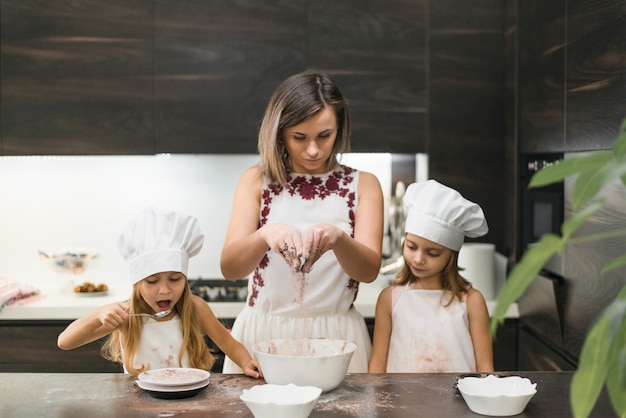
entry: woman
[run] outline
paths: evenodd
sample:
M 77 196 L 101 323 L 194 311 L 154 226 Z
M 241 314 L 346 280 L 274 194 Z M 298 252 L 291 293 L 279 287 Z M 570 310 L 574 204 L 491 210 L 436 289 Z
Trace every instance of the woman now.
M 363 318 L 353 306 L 360 282 L 371 283 L 377 276 L 381 264 L 383 221 L 383 199 L 380 184 L 374 175 L 341 165 L 336 154 L 349 152 L 350 130 L 347 105 L 337 85 L 326 75 L 313 71 L 306 71 L 290 77 L 279 86 L 271 98 L 260 128 L 258 143 L 261 163 L 244 172 L 236 189 L 230 221 L 221 258 L 222 273 L 226 279 L 235 280 L 250 275 L 247 304 L 234 323 L 232 335 L 250 351 L 255 343 L 279 338 L 318 337 L 344 339 L 354 342 L 358 348 L 352 359 L 348 372 L 366 372 L 372 345 Z M 224 373 L 237 373 L 241 370 L 226 359 Z

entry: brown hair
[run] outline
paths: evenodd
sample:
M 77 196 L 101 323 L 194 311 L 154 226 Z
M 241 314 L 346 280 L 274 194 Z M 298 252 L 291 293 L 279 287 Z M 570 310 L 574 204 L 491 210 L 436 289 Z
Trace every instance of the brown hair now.
M 350 125 L 347 104 L 335 82 L 325 74 L 312 70 L 308 70 L 289 77 L 280 84 L 273 94 L 268 104 L 260 128 L 258 136 L 258 148 L 261 158 L 261 166 L 263 173 L 274 183 L 282 185 L 286 184 L 288 180 L 287 168 L 285 164 L 286 150 L 281 138 L 284 130 L 304 122 L 328 106 L 334 110 L 337 122 L 337 136 L 334 144 L 333 153 L 329 159 L 327 169 L 332 169 L 337 163 L 336 154 L 350 152 Z
M 174 311 L 179 315 L 182 324 L 183 338 L 181 350 L 178 356 L 178 363 L 182 368 L 182 359 L 185 352 L 189 355 L 190 367 L 203 369 L 210 371 L 215 361 L 204 339 L 204 333 L 199 322 L 196 318 L 195 309 L 191 300 L 192 293 L 186 284 L 181 297 L 174 307 Z M 138 368 L 134 368 L 134 359 L 141 337 L 144 319 L 140 317 L 129 317 L 127 327 L 113 331 L 102 347 L 103 356 L 110 360 L 122 363 L 129 373 L 136 376 L 147 369 L 145 364 Z M 132 297 L 129 302 L 130 313 L 149 313 L 151 309 L 141 296 L 138 282 L 133 287 Z
M 458 251 L 451 251 L 451 255 L 446 266 L 441 274 L 441 284 L 444 291 L 444 295 L 448 294 L 451 295 L 450 299 L 444 306 L 449 306 L 454 299 L 463 300 L 463 296 L 467 293 L 467 290 L 471 283 L 461 276 L 459 272 L 459 268 L 457 264 L 458 256 Z M 406 285 L 415 282 L 417 279 L 411 272 L 409 267 L 405 261 L 401 269 L 396 276 L 392 283 L 394 285 Z

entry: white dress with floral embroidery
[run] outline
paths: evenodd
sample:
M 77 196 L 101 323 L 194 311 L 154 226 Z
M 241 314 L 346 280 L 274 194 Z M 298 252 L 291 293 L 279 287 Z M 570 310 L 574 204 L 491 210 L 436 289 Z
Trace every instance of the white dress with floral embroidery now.
M 237 318 L 233 326 L 232 335 L 253 354 L 252 347 L 255 343 L 273 339 L 315 337 L 342 339 L 354 342 L 358 347 L 351 362 L 348 372 L 367 372 L 367 365 L 371 352 L 371 343 L 363 317 L 353 306 L 358 289 L 358 282 L 349 277 L 342 269 L 332 251 L 325 252 L 308 274 L 294 274 L 283 258 L 273 251 L 268 251 L 249 278 L 247 305 Z M 261 206 L 260 225 L 282 223 L 297 227 L 303 232 L 310 226 L 323 223 L 336 225 L 352 236 L 354 232 L 354 217 L 358 200 L 357 190 L 359 171 L 343 166 L 336 170 L 322 175 L 292 174 L 286 187 L 271 186 L 264 182 Z M 223 373 L 242 373 L 241 369 L 226 357 Z

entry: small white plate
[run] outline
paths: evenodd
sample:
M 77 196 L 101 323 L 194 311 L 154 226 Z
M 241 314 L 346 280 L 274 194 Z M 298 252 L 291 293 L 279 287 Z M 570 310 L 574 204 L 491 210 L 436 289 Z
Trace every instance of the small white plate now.
M 207 379 L 197 383 L 188 385 L 176 386 L 164 386 L 156 384 L 152 384 L 144 381 L 138 380 L 137 379 L 136 383 L 140 388 L 145 390 L 159 392 L 181 392 L 194 390 L 202 388 L 207 386 L 211 381 L 207 378 Z
M 151 370 L 139 374 L 138 379 L 143 382 L 161 387 L 168 386 L 187 386 L 201 383 L 208 380 L 210 376 L 210 373 L 201 369 L 189 368 L 164 368 Z

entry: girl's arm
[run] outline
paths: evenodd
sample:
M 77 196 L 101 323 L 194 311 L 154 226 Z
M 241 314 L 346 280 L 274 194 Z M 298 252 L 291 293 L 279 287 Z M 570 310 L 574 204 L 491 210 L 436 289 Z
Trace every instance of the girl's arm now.
M 383 197 L 379 181 L 373 174 L 366 172 L 360 172 L 358 190 L 359 199 L 355 217 L 354 238 L 337 227 L 327 229 L 327 237 L 322 237 L 322 253 L 327 250 L 332 249 L 339 263 L 348 276 L 360 282 L 370 283 L 376 279 L 380 270 L 382 253 L 383 219 Z M 316 227 L 320 230 L 311 234 L 324 234 L 324 225 L 311 227 L 315 229 Z M 306 243 L 311 240 L 305 233 L 305 254 L 308 253 Z
M 124 302 L 105 305 L 74 321 L 58 336 L 57 344 L 60 349 L 67 350 L 73 349 L 84 345 L 99 339 L 111 333 L 124 324 L 128 317 L 128 305 Z
M 232 337 L 220 321 L 216 317 L 206 302 L 200 297 L 193 295 L 192 300 L 194 304 L 196 314 L 201 323 L 204 330 L 208 337 L 231 359 L 243 370 L 246 375 L 253 377 L 258 378 L 263 376 L 257 360 L 252 358 L 244 346 Z
M 375 325 L 374 330 L 372 355 L 369 364 L 368 373 L 385 373 L 386 369 L 392 325 L 391 320 L 391 292 L 392 286 L 383 289 L 378 298 L 375 313 Z
M 489 327 L 490 322 L 488 310 L 483 296 L 480 291 L 470 287 L 467 297 L 467 307 L 469 323 L 469 329 L 473 345 L 477 372 L 488 373 L 492 373 L 494 369 L 492 340 Z

